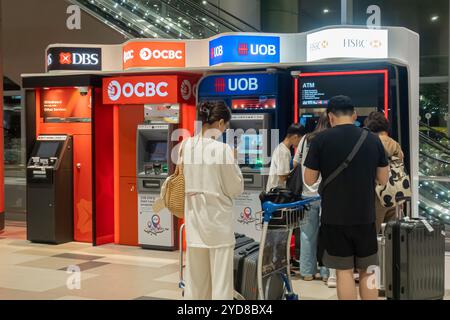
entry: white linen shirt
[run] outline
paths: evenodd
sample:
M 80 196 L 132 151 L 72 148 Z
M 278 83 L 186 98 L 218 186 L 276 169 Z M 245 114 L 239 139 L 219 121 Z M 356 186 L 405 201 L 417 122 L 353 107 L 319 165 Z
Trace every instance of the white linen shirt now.
M 235 245 L 234 228 L 233 199 L 242 194 L 244 187 L 242 173 L 234 158 L 232 150 L 228 145 L 209 138 L 196 136 L 186 140 L 182 149 L 182 158 L 185 180 L 185 221 L 187 246 L 202 248 L 217 248 Z

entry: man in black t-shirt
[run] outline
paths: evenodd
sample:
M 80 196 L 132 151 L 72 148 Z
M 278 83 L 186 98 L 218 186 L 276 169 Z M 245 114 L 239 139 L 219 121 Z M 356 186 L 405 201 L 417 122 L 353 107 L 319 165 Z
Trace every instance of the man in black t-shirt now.
M 358 269 L 360 276 L 360 294 L 363 299 L 377 299 L 379 290 L 369 287 L 373 274 L 368 272 L 368 268 L 378 265 L 375 205 L 375 183 L 385 185 L 388 179 L 388 163 L 383 146 L 378 136 L 369 133 L 348 167 L 335 177 L 322 191 L 322 211 L 319 241 L 319 252 L 323 262 L 326 266 L 337 270 L 337 291 L 339 299 L 357 299 L 357 293 L 353 275 L 354 268 Z M 363 129 L 359 128 L 354 125 L 357 116 L 350 98 L 345 96 L 337 96 L 330 99 L 327 111 L 332 128 L 317 135 L 311 143 L 305 163 L 305 184 L 312 185 L 321 177 L 323 183 L 348 157 L 362 135 Z

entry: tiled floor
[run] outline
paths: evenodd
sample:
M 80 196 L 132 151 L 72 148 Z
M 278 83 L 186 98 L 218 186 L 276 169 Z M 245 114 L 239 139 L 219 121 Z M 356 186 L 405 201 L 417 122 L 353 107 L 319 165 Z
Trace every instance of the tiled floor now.
M 108 245 L 97 247 L 81 243 L 71 243 L 55 246 L 29 243 L 26 239 L 24 224 L 17 223 L 13 224 L 9 223 L 5 232 L 0 235 L 0 300 L 19 299 L 35 300 L 48 299 L 62 300 L 93 299 L 182 299 L 181 291 L 178 287 L 179 275 L 178 252 L 149 251 L 134 247 Z M 300 280 L 293 280 L 293 286 L 302 299 L 336 299 L 336 291 L 327 287 L 320 281 L 305 282 Z M 73 274 L 69 270 L 80 270 L 81 280 L 77 288 L 77 274 Z M 447 256 L 446 275 L 450 276 L 450 256 Z M 446 277 L 447 290 L 450 289 L 450 277 Z

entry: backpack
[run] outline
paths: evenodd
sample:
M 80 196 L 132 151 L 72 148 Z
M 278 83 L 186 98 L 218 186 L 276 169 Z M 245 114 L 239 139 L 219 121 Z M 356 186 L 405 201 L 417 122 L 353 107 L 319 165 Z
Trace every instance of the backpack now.
M 269 201 L 277 204 L 281 204 L 295 202 L 299 200 L 301 200 L 301 195 L 294 194 L 291 190 L 283 188 L 275 187 L 277 188 L 273 188 L 268 192 L 265 191 L 261 192 L 259 197 L 262 205 L 265 202 Z
M 300 151 L 300 161 L 296 167 L 289 173 L 286 183 L 286 188 L 291 191 L 296 195 L 297 195 L 301 197 L 303 192 L 303 185 L 302 164 L 301 165 L 304 151 L 304 147 L 306 142 L 306 138 L 305 138 L 302 144 Z
M 378 197 L 382 206 L 388 208 L 394 207 L 397 203 L 397 198 L 402 197 L 410 197 L 411 195 L 410 177 L 408 175 L 405 170 L 403 161 L 399 158 L 394 156 L 389 159 L 389 178 L 388 182 L 385 186 L 377 185 L 375 189 Z

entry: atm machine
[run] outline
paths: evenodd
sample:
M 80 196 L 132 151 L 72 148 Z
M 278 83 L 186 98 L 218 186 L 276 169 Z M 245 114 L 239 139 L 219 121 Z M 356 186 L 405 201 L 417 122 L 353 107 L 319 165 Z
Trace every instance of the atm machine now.
M 388 88 L 388 70 L 384 68 L 348 70 L 331 66 L 328 71 L 317 70 L 313 72 L 293 71 L 292 74 L 297 80 L 297 84 L 295 88 L 298 97 L 296 114 L 295 119 L 309 131 L 313 131 L 321 114 L 325 112 L 329 101 L 333 96 L 340 95 L 350 96 L 355 106 L 358 117 L 355 125 L 359 126 L 363 126 L 364 120 L 372 111 L 383 111 L 388 118 L 389 107 L 388 96 L 387 92 Z
M 291 100 L 292 92 L 292 82 L 289 74 L 279 70 L 268 70 L 264 72 L 244 73 L 216 74 L 209 75 L 202 79 L 199 85 L 198 101 L 213 101 L 222 100 L 229 106 L 232 112 L 230 127 L 223 140 L 237 150 L 238 161 L 244 177 L 244 193 L 234 202 L 235 220 L 235 232 L 245 234 L 256 239 L 260 239 L 260 217 L 256 214 L 261 211 L 260 194 L 266 187 L 271 155 L 273 150 L 285 136 L 288 127 L 292 122 L 293 113 Z
M 294 121 L 299 123 L 306 127 L 308 131 L 313 131 L 315 127 L 320 114 L 326 111 L 329 99 L 336 95 L 345 95 L 351 98 L 358 116 L 355 125 L 362 127 L 365 119 L 372 111 L 382 111 L 391 124 L 390 136 L 400 143 L 405 154 L 409 154 L 410 148 L 409 126 L 401 121 L 401 119 L 409 119 L 408 84 L 408 73 L 406 67 L 388 63 L 356 63 L 354 64 L 336 64 L 299 67 L 291 71 L 294 81 Z M 406 167 L 409 168 L 409 156 L 405 160 Z
M 73 154 L 72 137 L 65 135 L 42 135 L 38 137 L 27 166 L 27 239 L 33 242 L 53 244 L 58 244 L 73 241 Z
M 171 160 L 171 151 L 175 145 L 171 141 L 172 132 L 179 126 L 175 124 L 163 123 L 153 123 L 148 120 L 151 106 L 145 106 L 145 118 L 149 124 L 139 125 L 137 129 L 137 180 L 138 202 L 138 242 L 141 247 L 145 249 L 165 250 L 172 251 L 178 249 L 178 238 L 177 234 L 178 226 L 178 219 L 165 209 L 158 213 L 154 213 L 152 207 L 156 199 L 159 198 L 161 187 L 167 177 L 173 173 L 175 166 Z

